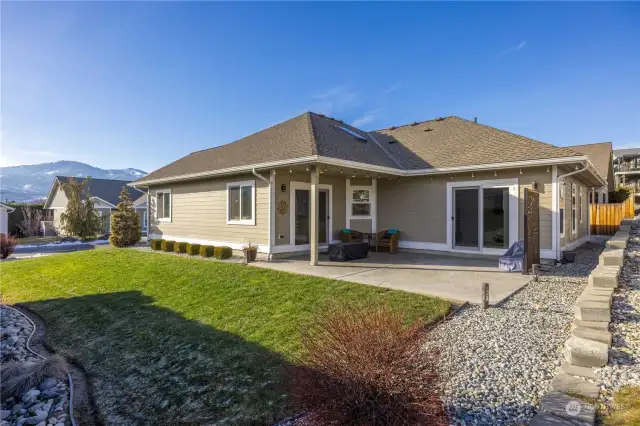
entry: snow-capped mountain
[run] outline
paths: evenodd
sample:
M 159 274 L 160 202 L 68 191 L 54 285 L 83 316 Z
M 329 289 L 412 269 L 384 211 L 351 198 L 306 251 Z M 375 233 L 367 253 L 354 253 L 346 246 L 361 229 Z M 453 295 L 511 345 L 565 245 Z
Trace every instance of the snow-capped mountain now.
M 94 178 L 132 181 L 144 176 L 148 173 L 135 168 L 119 169 L 103 169 L 79 162 L 71 161 L 56 161 L 58 162 L 6 167 L 0 168 L 0 201 L 29 201 L 46 198 L 50 189 L 55 175 L 81 177 L 90 176 Z

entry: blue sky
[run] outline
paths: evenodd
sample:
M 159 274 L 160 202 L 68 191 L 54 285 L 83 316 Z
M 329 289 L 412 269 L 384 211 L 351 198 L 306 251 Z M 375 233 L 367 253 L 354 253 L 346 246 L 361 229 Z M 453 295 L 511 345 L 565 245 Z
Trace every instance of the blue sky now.
M 325 113 L 370 130 L 448 115 L 465 117 L 557 145 L 612 141 L 615 147 L 640 146 L 640 3 L 247 3 L 77 2 L 71 3 L 3 2 L 1 29 L 1 163 L 5 165 L 28 164 L 64 159 L 81 161 L 105 168 L 135 167 L 150 171 L 193 151 L 227 143 L 309 110 Z

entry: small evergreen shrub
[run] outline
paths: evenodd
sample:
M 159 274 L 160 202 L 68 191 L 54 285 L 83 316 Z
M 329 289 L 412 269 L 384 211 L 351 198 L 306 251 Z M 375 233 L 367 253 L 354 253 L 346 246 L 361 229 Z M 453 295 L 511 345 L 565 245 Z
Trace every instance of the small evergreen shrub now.
M 186 251 L 188 254 L 193 255 L 198 255 L 200 251 L 200 244 L 187 244 Z
M 166 252 L 174 251 L 174 249 L 175 241 L 166 240 L 162 240 L 161 247 L 162 250 Z
M 215 248 L 214 246 L 201 245 L 199 249 L 200 256 L 207 257 L 213 257 Z
M 14 252 L 17 245 L 18 244 L 17 239 L 12 236 L 4 234 L 5 233 L 0 233 L 0 258 L 5 259 L 9 256 Z
M 227 259 L 231 257 L 232 257 L 233 253 L 232 249 L 230 247 L 226 246 L 221 246 L 223 247 L 215 247 L 214 252 L 214 254 L 215 258 L 220 259 Z
M 187 251 L 187 244 L 189 243 L 183 242 L 176 242 L 174 246 L 174 251 L 177 253 L 186 253 Z
M 159 239 L 150 239 L 149 242 L 150 248 L 153 250 L 161 250 L 162 248 L 162 244 L 163 240 Z

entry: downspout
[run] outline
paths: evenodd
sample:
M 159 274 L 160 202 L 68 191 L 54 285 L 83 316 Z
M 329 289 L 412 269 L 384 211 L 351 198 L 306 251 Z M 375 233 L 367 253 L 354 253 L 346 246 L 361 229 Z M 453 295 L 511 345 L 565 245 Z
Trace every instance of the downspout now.
M 558 191 L 558 198 L 560 195 L 560 185 L 564 185 L 563 184 L 564 179 L 570 176 L 578 174 L 588 170 L 588 163 L 582 163 L 582 168 L 559 176 L 557 177 Z M 558 238 L 557 245 L 556 259 L 561 259 L 561 253 L 562 249 L 560 241 L 560 233 L 558 229 Z M 565 207 L 565 214 L 563 220 L 566 219 L 566 204 Z M 565 228 L 565 236 L 567 231 Z M 565 198 L 566 200 L 566 193 Z M 559 207 L 559 200 L 558 205 Z
M 269 191 L 268 214 L 268 253 L 271 253 L 271 248 L 274 243 L 272 240 L 272 235 L 271 222 L 274 206 L 272 206 L 271 198 L 272 190 L 272 185 L 271 181 L 256 171 L 255 167 L 252 171 L 252 174 L 264 182 L 268 184 Z M 256 214 L 257 217 L 257 211 Z

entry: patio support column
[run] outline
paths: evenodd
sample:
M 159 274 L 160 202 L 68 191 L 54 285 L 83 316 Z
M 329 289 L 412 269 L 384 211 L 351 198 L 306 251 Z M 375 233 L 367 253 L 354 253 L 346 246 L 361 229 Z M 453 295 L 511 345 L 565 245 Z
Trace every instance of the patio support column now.
M 311 166 L 310 175 L 310 264 L 314 266 L 318 264 L 318 229 L 319 225 L 318 220 L 318 209 L 319 187 L 319 175 L 317 166 Z

